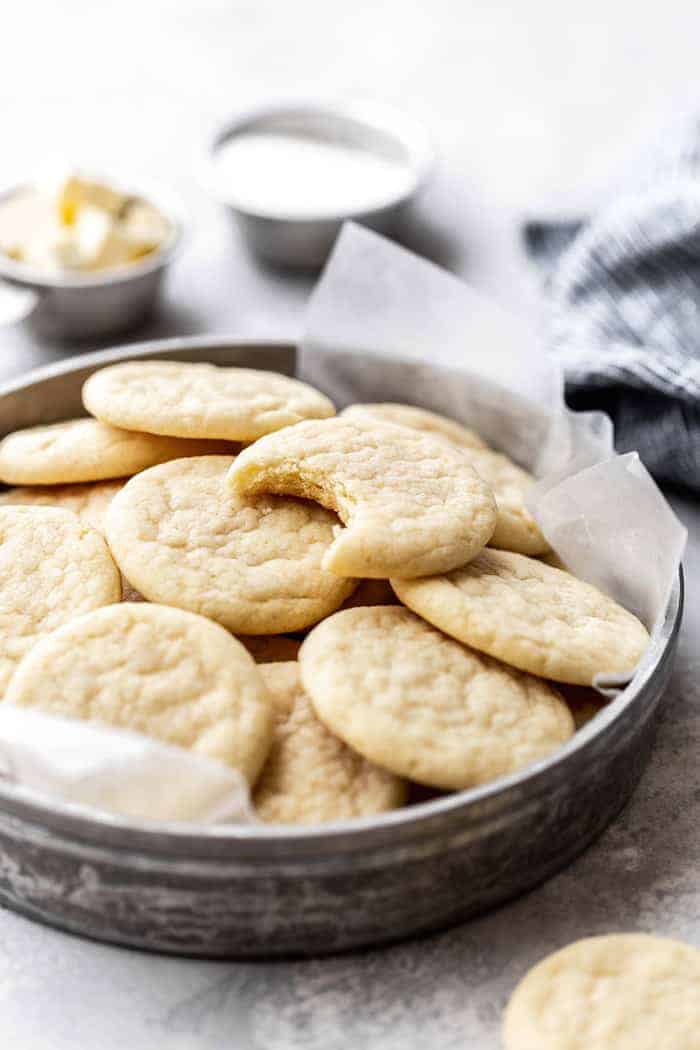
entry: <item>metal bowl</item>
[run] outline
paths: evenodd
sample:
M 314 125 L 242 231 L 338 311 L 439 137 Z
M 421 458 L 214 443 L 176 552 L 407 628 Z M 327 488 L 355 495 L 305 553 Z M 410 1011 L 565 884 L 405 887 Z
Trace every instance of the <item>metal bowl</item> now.
M 318 268 L 323 264 L 344 221 L 352 219 L 382 233 L 389 234 L 394 231 L 406 207 L 426 181 L 434 165 L 434 151 L 425 130 L 403 114 L 388 107 L 366 103 L 345 104 L 333 106 L 300 102 L 267 105 L 241 114 L 219 126 L 208 144 L 204 170 L 204 180 L 210 192 L 228 208 L 252 251 L 268 261 L 282 265 Z M 386 198 L 382 205 L 369 210 L 347 208 L 332 214 L 320 214 L 302 218 L 278 214 L 272 215 L 254 211 L 223 186 L 216 173 L 216 157 L 221 147 L 237 134 L 253 130 L 314 135 L 321 139 L 400 155 L 413 172 L 410 187 Z
M 663 623 L 630 686 L 555 754 L 519 773 L 485 785 L 372 818 L 301 830 L 278 826 L 204 827 L 162 824 L 136 826 L 116 817 L 98 815 L 9 785 L 0 786 L 0 902 L 34 918 L 105 941 L 188 955 L 253 957 L 291 954 L 317 954 L 388 941 L 455 923 L 525 891 L 563 867 L 604 829 L 628 799 L 649 757 L 656 715 L 670 674 L 682 614 L 682 581 L 679 577 L 670 598 Z M 84 356 L 44 369 L 0 388 L 0 436 L 17 427 L 69 417 L 81 412 L 80 389 L 87 376 L 106 363 L 135 358 L 160 357 L 269 368 L 294 375 L 296 350 L 289 344 L 253 344 L 235 340 L 202 338 L 164 341 Z
M 143 259 L 127 266 L 95 273 L 44 273 L 0 253 L 0 278 L 7 290 L 6 317 L 0 316 L 0 324 L 26 320 L 37 335 L 54 340 L 76 340 L 100 338 L 129 330 L 144 321 L 154 308 L 165 275 L 181 244 L 183 229 L 182 211 L 178 204 L 160 187 L 139 183 L 138 187 L 128 184 L 128 192 L 137 193 L 153 204 L 170 223 L 172 234 L 163 246 Z M 20 183 L 0 191 L 0 202 L 26 187 Z

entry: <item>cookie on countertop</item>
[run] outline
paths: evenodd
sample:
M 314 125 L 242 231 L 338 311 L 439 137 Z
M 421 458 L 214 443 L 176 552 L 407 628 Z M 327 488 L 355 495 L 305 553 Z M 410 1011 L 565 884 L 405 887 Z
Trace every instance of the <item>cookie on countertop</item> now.
M 185 456 L 232 451 L 231 446 L 200 441 L 188 441 L 119 429 L 96 420 L 86 418 L 27 428 L 11 433 L 0 442 L 0 481 L 13 485 L 61 485 L 127 477 L 154 465 Z
M 338 608 L 354 589 L 355 581 L 343 579 L 321 567 L 338 525 L 335 515 L 314 503 L 279 497 L 263 497 L 253 500 L 234 494 L 224 482 L 233 458 L 213 456 L 179 460 L 144 471 L 128 482 L 109 507 L 106 536 L 117 563 L 131 585 L 149 601 L 175 606 L 210 617 L 236 634 L 257 635 L 291 632 L 307 628 Z
M 157 360 L 153 361 L 133 361 L 109 366 L 94 373 L 83 386 L 83 401 L 87 410 L 98 419 L 117 427 L 185 438 L 221 439 L 247 442 L 305 419 L 325 418 L 335 415 L 334 404 L 318 390 L 298 380 L 273 372 L 209 364 Z
M 504 1050 L 700 1050 L 700 953 L 696 948 L 678 941 L 640 933 L 622 933 L 582 939 L 554 953 L 533 967 L 514 991 L 504 1015 L 503 1036 Z
M 446 574 L 422 580 L 392 579 L 392 586 L 403 603 L 436 627 L 460 641 L 524 671 L 556 681 L 589 686 L 597 673 L 625 674 L 633 671 L 650 642 L 647 630 L 636 617 L 593 586 L 540 560 L 513 553 L 488 549 L 480 553 L 471 563 Z
M 6 692 L 6 701 L 50 713 L 128 729 L 196 752 L 238 768 L 252 785 L 265 761 L 272 741 L 272 707 L 257 667 L 245 648 L 222 627 L 196 614 L 153 604 L 119 603 L 72 620 L 37 643 L 19 665 Z
M 346 610 L 333 615 L 312 630 L 301 646 L 299 657 L 303 684 L 321 721 L 354 750 L 401 777 L 444 789 L 465 789 L 513 772 L 547 755 L 573 735 L 573 718 L 559 694 L 544 681 L 517 671 L 453 641 L 403 607 L 384 606 Z
M 340 576 L 383 579 L 398 573 L 408 578 L 448 570 L 469 561 L 490 539 L 496 523 L 496 505 L 491 491 L 458 451 L 431 437 L 395 424 L 353 421 L 342 418 L 305 422 L 261 439 L 238 455 L 228 475 L 232 490 L 251 497 L 263 493 L 278 493 L 312 499 L 337 512 L 346 527 L 340 531 L 324 558 L 323 567 Z
M 301 683 L 298 664 L 294 662 L 265 663 L 260 669 L 275 711 L 275 726 L 270 753 L 256 786 L 253 801 L 258 817 L 267 822 L 293 824 L 313 824 L 373 815 L 402 806 L 406 797 L 406 786 L 403 780 L 371 763 L 348 747 L 319 721 Z

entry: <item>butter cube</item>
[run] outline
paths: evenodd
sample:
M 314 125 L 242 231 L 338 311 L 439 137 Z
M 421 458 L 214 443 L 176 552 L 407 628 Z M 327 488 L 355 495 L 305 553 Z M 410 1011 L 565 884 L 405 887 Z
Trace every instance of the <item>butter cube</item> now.
M 116 217 L 128 199 L 126 195 L 105 184 L 77 175 L 73 175 L 66 178 L 59 187 L 56 197 L 56 204 L 59 220 L 62 224 L 70 226 L 75 223 L 81 210 L 88 205 L 98 208 Z
M 81 269 L 83 264 L 79 247 L 74 238 L 65 229 L 59 229 L 54 234 L 47 246 L 49 254 L 59 268 L 66 269 Z
M 102 269 L 121 265 L 130 261 L 131 257 L 128 239 L 124 237 L 119 225 L 106 211 L 91 205 L 81 206 L 74 227 L 75 238 L 80 256 L 82 269 L 93 270 Z
M 135 260 L 156 250 L 166 241 L 170 233 L 170 224 L 156 209 L 145 201 L 135 201 L 129 205 L 120 223 L 121 229 L 130 246 L 131 258 Z

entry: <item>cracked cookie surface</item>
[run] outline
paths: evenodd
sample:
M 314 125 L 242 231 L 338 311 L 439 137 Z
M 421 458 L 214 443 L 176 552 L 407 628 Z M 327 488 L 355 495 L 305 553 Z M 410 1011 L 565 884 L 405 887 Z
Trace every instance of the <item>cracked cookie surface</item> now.
M 188 441 L 119 429 L 94 419 L 76 419 L 59 423 L 29 428 L 11 433 L 0 442 L 0 482 L 19 485 L 51 485 L 92 482 L 129 476 L 154 465 L 187 455 L 201 455 L 211 452 L 232 452 L 231 447 L 213 446 L 203 441 Z
M 648 645 L 649 635 L 643 624 L 632 614 L 588 583 L 538 560 L 510 552 L 484 550 L 469 564 L 449 573 L 423 580 L 392 579 L 392 586 L 403 603 L 437 627 L 458 640 L 522 670 L 564 683 L 591 685 L 597 673 L 623 674 L 633 671 Z
M 451 446 L 460 448 L 469 464 L 492 489 L 498 508 L 496 527 L 489 542 L 490 546 L 531 555 L 541 554 L 549 550 L 549 546 L 532 515 L 526 507 L 525 498 L 535 479 L 504 455 L 490 449 L 476 433 L 451 420 L 431 412 L 405 405 L 389 403 L 352 405 L 341 412 L 341 418 L 352 420 L 389 422 L 430 434 Z
M 174 606 L 210 617 L 237 634 L 260 635 L 302 630 L 337 609 L 354 589 L 354 581 L 342 579 L 321 567 L 338 525 L 335 515 L 314 503 L 283 497 L 244 498 L 236 495 L 224 483 L 233 458 L 218 456 L 179 460 L 148 470 L 131 479 L 110 505 L 107 520 L 107 537 L 116 561 L 130 584 L 148 600 Z
M 429 434 L 450 444 L 465 448 L 480 449 L 487 449 L 488 445 L 475 431 L 441 414 L 406 404 L 389 402 L 379 403 L 359 403 L 348 406 L 340 414 L 342 418 L 353 420 L 387 422 L 405 426 Z
M 310 418 L 326 418 L 335 414 L 334 404 L 318 390 L 298 380 L 273 372 L 231 367 L 222 367 L 206 363 L 184 363 L 169 361 L 141 361 L 113 365 L 94 373 L 83 386 L 83 399 L 86 409 L 99 419 L 118 427 L 180 437 L 252 441 L 263 435 Z
M 374 765 L 352 750 L 320 722 L 302 685 L 297 662 L 266 663 L 260 669 L 275 711 L 275 725 L 271 750 L 255 789 L 253 800 L 258 817 L 267 822 L 302 824 L 312 824 L 372 815 L 399 807 L 406 799 L 405 783 L 393 774 Z
M 549 546 L 535 519 L 526 506 L 526 495 L 535 482 L 534 477 L 511 461 L 508 457 L 490 450 L 463 449 L 463 454 L 471 466 L 491 488 L 495 497 L 498 511 L 495 529 L 489 541 L 489 546 L 528 555 L 539 555 L 548 552 Z
M 19 662 L 38 640 L 76 616 L 121 600 L 120 574 L 101 535 L 70 512 L 52 507 L 4 506 L 0 508 L 0 696 Z
M 515 989 L 504 1015 L 503 1036 L 505 1050 L 662 1050 L 700 1050 L 700 951 L 682 942 L 640 933 L 592 937 L 576 942 L 551 955 L 532 968 Z
M 334 733 L 369 760 L 402 776 L 428 786 L 462 790 L 513 772 L 547 755 L 574 734 L 573 718 L 559 694 L 541 679 L 516 671 L 445 636 L 405 608 L 386 606 L 340 611 L 318 625 L 303 642 L 299 658 L 303 684 L 320 719 Z
M 341 576 L 383 578 L 399 573 L 408 578 L 447 570 L 470 560 L 489 540 L 496 524 L 496 505 L 491 491 L 458 451 L 429 436 L 394 424 L 355 422 L 342 418 L 306 422 L 266 437 L 241 452 L 229 472 L 229 484 L 241 494 L 278 493 L 310 498 L 337 512 L 346 527 L 340 531 L 324 558 L 324 567 Z
M 6 701 L 56 714 L 128 729 L 186 748 L 238 768 L 252 784 L 264 764 L 272 738 L 272 708 L 258 668 L 243 646 L 220 626 L 194 614 L 159 605 L 122 603 L 76 618 L 38 643 L 18 667 L 6 695 Z
M 106 514 L 111 501 L 124 485 L 123 480 L 48 486 L 18 486 L 0 494 L 0 505 L 54 506 L 73 512 L 84 522 L 104 535 Z

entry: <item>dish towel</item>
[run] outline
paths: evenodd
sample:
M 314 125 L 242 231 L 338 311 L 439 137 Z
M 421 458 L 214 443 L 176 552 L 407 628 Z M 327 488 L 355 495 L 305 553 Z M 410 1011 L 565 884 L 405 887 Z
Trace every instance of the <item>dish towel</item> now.
M 665 134 L 636 160 L 632 171 L 619 181 L 608 203 L 590 220 L 537 220 L 526 223 L 524 233 L 528 253 L 545 269 L 549 322 L 548 343 L 565 369 L 567 400 L 575 409 L 601 408 L 614 420 L 618 452 L 636 450 L 657 481 L 700 493 L 700 107 L 678 118 Z

